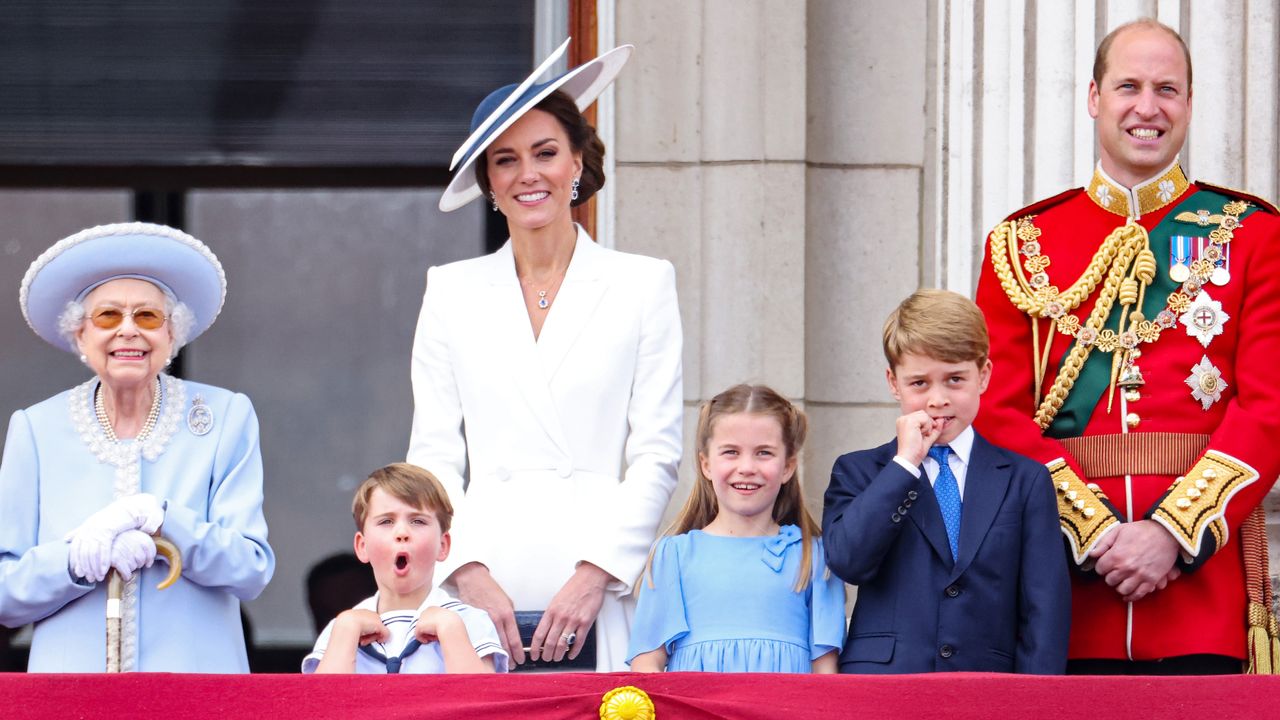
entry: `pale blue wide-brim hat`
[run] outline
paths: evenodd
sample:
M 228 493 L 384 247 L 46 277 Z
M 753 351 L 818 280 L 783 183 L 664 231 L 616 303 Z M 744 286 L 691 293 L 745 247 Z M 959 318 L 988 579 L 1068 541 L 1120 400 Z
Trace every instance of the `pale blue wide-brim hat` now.
M 472 166 L 484 150 L 511 125 L 554 91 L 559 90 L 567 94 L 582 112 L 591 105 L 616 77 L 634 50 L 634 45 L 622 45 L 545 83 L 535 85 L 535 80 L 544 74 L 565 52 L 571 41 L 567 40 L 520 84 L 507 85 L 489 94 L 478 106 L 473 116 L 470 135 L 453 156 L 449 169 L 455 173 L 439 202 L 439 209 L 447 213 L 460 208 L 481 195 Z
M 214 253 L 202 242 L 188 234 L 167 226 L 135 222 L 104 225 L 89 228 L 61 240 L 40 255 L 27 270 L 20 287 L 20 305 L 24 318 L 37 335 L 59 349 L 74 351 L 60 332 L 58 321 L 68 302 L 82 300 L 93 289 L 112 279 L 133 278 L 152 282 L 190 308 L 195 318 L 188 341 L 198 336 L 210 327 L 222 309 L 226 293 L 225 273 Z

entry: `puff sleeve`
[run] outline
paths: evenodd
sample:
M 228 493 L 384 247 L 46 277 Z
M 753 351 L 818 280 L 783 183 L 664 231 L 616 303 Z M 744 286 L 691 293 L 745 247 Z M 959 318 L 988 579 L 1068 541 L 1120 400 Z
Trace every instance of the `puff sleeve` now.
M 845 635 L 845 597 L 844 582 L 827 568 L 822 540 L 817 538 L 812 555 L 811 582 L 809 587 L 811 660 L 815 660 L 833 651 L 839 652 L 843 646 Z
M 680 563 L 680 539 L 686 536 L 663 537 L 659 540 L 654 555 L 651 575 L 647 574 L 639 580 L 641 586 L 627 656 L 628 663 L 640 654 L 664 647 L 668 655 L 673 653 L 675 642 L 689 634 Z

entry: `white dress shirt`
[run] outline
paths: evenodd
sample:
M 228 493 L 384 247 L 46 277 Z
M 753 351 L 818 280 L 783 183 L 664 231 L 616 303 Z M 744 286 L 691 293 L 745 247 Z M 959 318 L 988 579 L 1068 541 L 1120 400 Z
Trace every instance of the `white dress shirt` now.
M 974 438 L 974 431 L 972 426 L 968 426 L 953 440 L 948 444 L 952 451 L 948 456 L 949 465 L 956 480 L 960 496 L 963 501 L 966 484 L 967 467 L 971 456 Z M 932 487 L 935 483 L 940 469 L 939 464 L 931 457 L 925 456 L 922 465 Z M 916 477 L 920 477 L 920 467 L 915 466 L 899 455 L 895 455 L 894 460 Z

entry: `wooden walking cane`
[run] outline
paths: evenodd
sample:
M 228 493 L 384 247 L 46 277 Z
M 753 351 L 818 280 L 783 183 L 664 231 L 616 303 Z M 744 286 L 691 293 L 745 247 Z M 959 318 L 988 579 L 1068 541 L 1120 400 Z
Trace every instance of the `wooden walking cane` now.
M 122 598 L 124 583 L 118 571 L 113 568 L 108 572 L 108 594 L 106 616 L 106 673 L 121 673 L 122 613 Z M 182 563 L 180 551 L 171 541 L 155 535 L 157 555 L 164 557 L 169 564 L 169 573 L 157 586 L 157 590 L 163 590 L 173 585 L 181 575 Z

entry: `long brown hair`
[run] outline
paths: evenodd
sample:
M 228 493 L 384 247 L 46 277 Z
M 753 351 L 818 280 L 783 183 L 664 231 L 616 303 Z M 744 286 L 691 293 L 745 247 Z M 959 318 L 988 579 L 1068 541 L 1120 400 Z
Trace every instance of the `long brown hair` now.
M 773 417 L 781 428 L 787 461 L 797 460 L 807 433 L 807 419 L 804 413 L 777 392 L 767 386 L 739 384 L 720 393 L 701 406 L 696 438 L 699 460 L 707 453 L 716 422 L 726 415 L 745 413 Z M 781 487 L 774 503 L 772 519 L 780 525 L 792 524 L 799 527 L 802 537 L 802 558 L 794 588 L 796 592 L 804 591 L 811 579 L 813 539 L 821 535 L 821 528 L 808 511 L 804 503 L 801 479 L 797 468 L 790 481 Z M 669 536 L 682 534 L 695 529 L 702 529 L 715 519 L 720 510 L 711 480 L 703 472 L 699 461 L 697 467 L 698 477 L 690 494 L 678 516 L 664 534 Z M 652 588 L 651 568 L 656 544 L 650 554 L 645 573 Z

